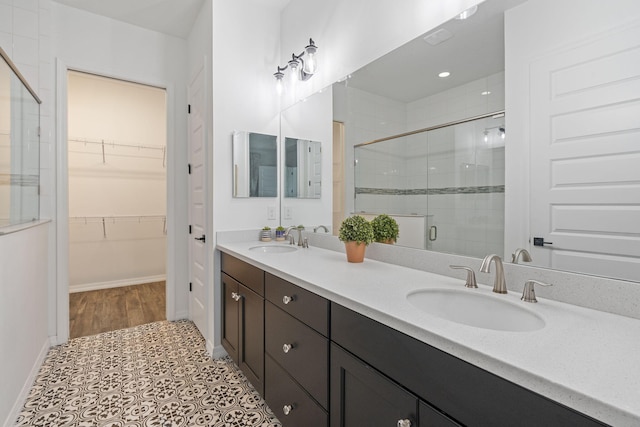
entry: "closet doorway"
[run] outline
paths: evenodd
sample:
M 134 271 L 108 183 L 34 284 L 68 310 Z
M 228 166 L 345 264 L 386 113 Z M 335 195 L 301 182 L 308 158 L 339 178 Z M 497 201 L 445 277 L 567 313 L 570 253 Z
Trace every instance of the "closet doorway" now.
M 75 71 L 68 71 L 68 164 L 69 210 L 69 323 L 70 339 L 166 319 L 166 275 L 167 191 L 166 176 L 167 154 L 166 146 L 167 112 L 166 91 L 161 88 Z

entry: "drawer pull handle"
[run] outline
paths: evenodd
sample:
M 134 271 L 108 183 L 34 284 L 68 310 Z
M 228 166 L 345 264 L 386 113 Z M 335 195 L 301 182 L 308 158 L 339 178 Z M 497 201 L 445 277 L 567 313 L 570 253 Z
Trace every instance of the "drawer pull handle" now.
M 239 301 L 241 299 L 241 295 L 237 294 L 236 292 L 232 292 L 231 296 L 235 301 Z
M 284 344 L 282 348 L 284 353 L 288 353 L 292 348 L 293 350 L 293 345 L 291 344 Z
M 404 419 L 402 420 L 398 420 L 397 425 L 397 427 L 411 427 L 411 421 L 408 419 Z
M 282 299 L 283 303 L 286 305 L 295 300 L 295 298 L 294 296 L 290 296 L 284 295 Z
M 284 415 L 289 415 L 294 408 L 293 405 L 284 405 L 283 407 L 283 411 Z

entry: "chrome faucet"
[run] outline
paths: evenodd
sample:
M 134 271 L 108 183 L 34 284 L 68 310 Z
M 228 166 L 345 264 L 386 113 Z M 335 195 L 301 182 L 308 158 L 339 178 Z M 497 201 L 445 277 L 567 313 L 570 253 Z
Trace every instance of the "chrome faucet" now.
M 449 265 L 450 268 L 455 269 L 459 269 L 466 270 L 467 272 L 467 276 L 465 284 L 465 287 L 470 288 L 478 288 L 474 271 L 472 268 L 464 266 L 453 265 Z
M 525 262 L 532 262 L 532 260 L 531 256 L 527 250 L 522 248 L 518 248 L 512 255 L 512 263 L 517 264 L 520 257 L 522 254 L 522 260 Z
M 495 263 L 496 270 L 495 275 L 495 279 L 494 283 L 493 292 L 503 294 L 507 294 L 506 282 L 504 274 L 504 270 L 501 258 L 497 254 L 492 254 L 486 256 L 481 264 L 480 271 L 486 273 L 490 273 L 490 265 L 492 261 Z
M 295 226 L 291 226 L 286 229 L 284 236 L 289 238 L 290 244 L 295 244 L 295 240 L 294 240 L 293 236 L 290 235 L 290 231 L 293 230 L 297 230 L 298 232 L 298 246 L 303 246 L 302 229 Z
M 327 227 L 323 225 L 319 225 L 316 227 L 314 227 L 313 232 L 316 233 L 318 229 L 322 228 L 326 234 L 327 233 L 329 232 L 329 231 Z

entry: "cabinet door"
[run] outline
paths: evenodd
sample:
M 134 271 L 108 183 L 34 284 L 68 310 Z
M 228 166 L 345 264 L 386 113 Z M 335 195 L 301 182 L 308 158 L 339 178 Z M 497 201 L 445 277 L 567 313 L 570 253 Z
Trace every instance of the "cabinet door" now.
M 234 362 L 239 365 L 239 322 L 240 304 L 234 297 L 239 293 L 239 283 L 234 279 L 223 273 L 222 276 L 222 283 L 223 303 L 222 308 L 223 312 L 222 319 L 223 322 L 222 329 L 223 334 L 222 341 L 223 346 Z
M 460 425 L 445 415 L 441 413 L 434 408 L 423 401 L 419 401 L 419 425 L 422 427 L 459 427 Z
M 240 305 L 240 331 L 239 362 L 238 364 L 245 375 L 260 394 L 264 396 L 264 298 L 241 284 L 239 285 Z
M 411 427 L 417 426 L 417 419 L 418 399 L 414 396 L 338 346 L 332 343 L 331 348 L 331 406 L 330 423 L 331 427 L 357 427 L 361 426 L 374 427 L 396 427 L 401 420 L 408 420 Z

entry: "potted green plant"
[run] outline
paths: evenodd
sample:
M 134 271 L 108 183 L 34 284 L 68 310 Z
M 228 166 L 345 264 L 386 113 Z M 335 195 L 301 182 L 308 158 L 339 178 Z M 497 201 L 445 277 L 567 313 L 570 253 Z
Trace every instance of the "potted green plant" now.
M 284 241 L 285 239 L 284 234 L 285 236 L 285 231 L 286 231 L 284 227 L 280 225 L 280 226 L 277 227 L 275 231 L 276 235 L 276 241 Z
M 371 222 L 373 228 L 374 240 L 381 243 L 393 244 L 397 240 L 399 233 L 399 228 L 395 219 L 386 214 L 381 214 L 374 218 Z
M 260 233 L 260 240 L 266 242 L 271 241 L 271 228 L 267 226 L 264 226 Z
M 347 256 L 348 262 L 357 263 L 363 262 L 365 253 L 366 246 L 374 240 L 373 229 L 370 223 L 363 217 L 359 215 L 354 215 L 343 220 L 339 230 L 339 240 L 344 242 Z

